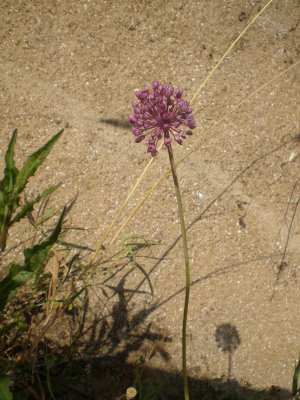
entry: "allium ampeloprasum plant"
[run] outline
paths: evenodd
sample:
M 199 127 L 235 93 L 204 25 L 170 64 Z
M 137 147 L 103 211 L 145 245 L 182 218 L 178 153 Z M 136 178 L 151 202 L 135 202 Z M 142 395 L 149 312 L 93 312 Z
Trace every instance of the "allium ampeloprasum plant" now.
M 195 128 L 196 124 L 192 114 L 192 110 L 188 101 L 182 99 L 183 90 L 179 88 L 174 89 L 172 85 L 165 85 L 157 80 L 153 82 L 152 87 L 146 85 L 144 89 L 135 92 L 137 100 L 133 101 L 132 105 L 134 113 L 129 115 L 128 119 L 133 126 L 132 131 L 136 142 L 139 143 L 146 139 L 147 151 L 155 158 L 158 154 L 157 145 L 160 140 L 163 140 L 164 146 L 168 152 L 175 189 L 183 242 L 185 265 L 185 297 L 182 330 L 182 366 L 183 372 L 184 394 L 185 400 L 189 399 L 188 383 L 187 378 L 186 333 L 188 309 L 190 289 L 190 278 L 188 248 L 182 201 L 172 148 L 172 142 L 174 141 L 181 145 L 186 136 L 192 134 L 191 129 Z

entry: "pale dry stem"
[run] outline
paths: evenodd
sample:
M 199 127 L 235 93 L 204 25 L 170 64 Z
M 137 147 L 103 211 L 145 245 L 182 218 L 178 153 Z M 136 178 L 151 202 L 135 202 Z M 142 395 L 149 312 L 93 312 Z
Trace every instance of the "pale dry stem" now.
M 151 159 L 148 163 L 128 194 L 125 200 L 117 212 L 111 223 L 105 232 L 100 242 L 97 246 L 96 250 L 92 258 L 91 263 L 95 260 L 100 251 L 100 250 L 104 248 L 104 244 L 109 235 L 113 228 L 117 220 L 126 206 L 128 202 L 135 192 L 153 163 L 155 159 Z M 201 84 L 197 91 L 191 99 L 191 103 L 197 98 L 205 84 L 206 84 L 223 61 L 228 54 L 243 36 L 256 20 L 265 10 L 272 2 L 274 0 L 269 0 L 267 4 L 261 9 L 240 34 L 229 47 L 212 70 Z M 131 218 L 127 218 L 125 222 L 115 235 L 108 246 L 111 246 L 121 231 L 127 224 Z M 145 200 L 149 197 L 146 193 Z M 161 149 L 162 145 L 158 148 Z M 159 178 L 159 184 L 161 181 Z
M 201 144 L 210 137 L 212 137 L 212 131 L 223 121 L 230 116 L 239 108 L 246 102 L 277 79 L 299 64 L 300 64 L 300 60 L 294 64 L 277 75 L 258 88 L 245 98 L 236 106 L 229 112 L 227 113 L 215 123 L 212 127 L 207 130 L 191 148 L 191 149 L 184 154 L 177 160 L 176 165 L 177 166 L 180 164 L 189 156 L 200 147 Z M 109 245 L 110 246 L 114 243 L 122 231 L 127 225 L 136 213 L 155 190 L 164 179 L 170 175 L 170 171 L 168 170 L 162 174 L 144 195 L 140 200 L 135 207 L 130 213 L 117 232 L 114 236 Z

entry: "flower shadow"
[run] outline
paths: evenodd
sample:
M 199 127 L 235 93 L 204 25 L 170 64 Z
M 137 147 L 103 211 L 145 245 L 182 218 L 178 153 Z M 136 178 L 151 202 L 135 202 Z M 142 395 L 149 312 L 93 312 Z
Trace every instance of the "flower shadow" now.
M 228 354 L 228 371 L 227 378 L 228 382 L 231 378 L 232 364 L 232 358 L 233 352 L 237 349 L 241 342 L 239 334 L 235 326 L 228 323 L 217 326 L 215 333 L 215 338 L 218 348 L 224 353 Z

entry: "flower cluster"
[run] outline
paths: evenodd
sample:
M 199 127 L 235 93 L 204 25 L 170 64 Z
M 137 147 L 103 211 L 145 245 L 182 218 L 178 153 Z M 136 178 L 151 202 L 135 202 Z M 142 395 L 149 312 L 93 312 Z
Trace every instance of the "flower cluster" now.
M 133 101 L 132 105 L 134 113 L 128 116 L 129 122 L 133 125 L 132 132 L 137 143 L 141 142 L 147 137 L 146 143 L 148 147 L 148 152 L 154 157 L 158 155 L 157 146 L 158 141 L 163 138 L 165 147 L 171 146 L 172 138 L 179 144 L 182 144 L 182 140 L 193 133 L 189 130 L 196 127 L 189 102 L 182 99 L 183 90 L 180 88 L 174 88 L 170 85 L 165 85 L 157 80 L 153 82 L 152 87 L 146 85 L 144 89 L 136 91 L 135 94 L 138 100 Z M 184 132 L 181 128 L 182 125 L 189 129 Z

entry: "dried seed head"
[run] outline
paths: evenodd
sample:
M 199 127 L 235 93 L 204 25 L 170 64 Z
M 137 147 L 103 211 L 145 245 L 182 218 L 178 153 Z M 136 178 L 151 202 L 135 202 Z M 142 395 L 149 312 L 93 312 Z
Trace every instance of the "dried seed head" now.
M 133 387 L 129 387 L 126 391 L 126 400 L 130 400 L 135 398 L 137 395 L 137 390 Z

